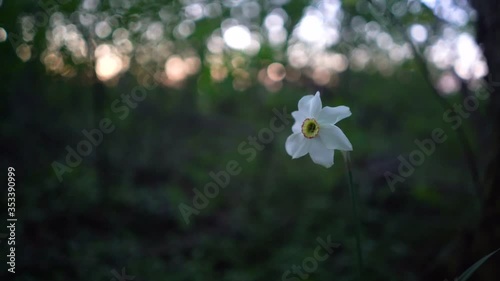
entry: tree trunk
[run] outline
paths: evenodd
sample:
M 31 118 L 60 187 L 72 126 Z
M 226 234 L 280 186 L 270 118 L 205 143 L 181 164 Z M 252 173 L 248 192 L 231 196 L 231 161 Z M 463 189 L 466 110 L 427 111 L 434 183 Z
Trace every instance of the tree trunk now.
M 500 0 L 470 0 L 471 4 L 476 10 L 478 14 L 477 25 L 477 42 L 482 49 L 488 65 L 489 71 L 489 75 L 487 81 L 490 94 L 490 104 L 488 110 L 488 120 L 491 120 L 490 127 L 493 132 L 490 137 L 491 142 L 487 151 L 482 152 L 487 155 L 492 155 L 484 179 L 484 191 L 482 201 L 482 208 L 481 217 L 477 229 L 470 235 L 463 240 L 468 245 L 464 245 L 463 260 L 462 269 L 464 270 L 482 257 L 496 249 L 500 248 L 500 127 L 500 18 L 498 14 L 500 11 Z M 500 272 L 500 254 L 497 253 L 484 265 L 473 276 L 472 280 L 499 280 Z

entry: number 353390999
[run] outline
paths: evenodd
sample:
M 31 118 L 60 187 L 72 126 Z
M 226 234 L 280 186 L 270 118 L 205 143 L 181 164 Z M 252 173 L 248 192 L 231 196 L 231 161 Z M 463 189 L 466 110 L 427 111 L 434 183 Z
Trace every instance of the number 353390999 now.
M 12 167 L 8 167 L 8 194 L 8 209 L 9 217 L 14 217 L 15 215 L 15 188 L 16 184 L 15 179 L 15 169 Z

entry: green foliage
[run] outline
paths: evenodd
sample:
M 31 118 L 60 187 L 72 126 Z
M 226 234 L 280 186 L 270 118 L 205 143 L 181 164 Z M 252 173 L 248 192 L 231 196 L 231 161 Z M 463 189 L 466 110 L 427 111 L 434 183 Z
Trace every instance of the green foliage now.
M 493 255 L 500 250 L 500 249 L 498 249 L 485 256 L 479 260 L 469 268 L 461 275 L 459 277 L 457 280 L 460 281 L 464 281 L 468 280 L 475 271 L 482 265 Z
M 286 45 L 276 49 L 265 43 L 254 57 L 227 49 L 224 64 L 228 69 L 228 77 L 220 82 L 214 81 L 207 60 L 206 38 L 231 14 L 227 8 L 219 17 L 202 19 L 188 38 L 174 40 L 177 52 L 191 47 L 200 59 L 200 71 L 185 80 L 180 87 L 158 86 L 123 119 L 113 110 L 112 104 L 142 84 L 136 68 L 105 84 L 94 76 L 95 61 L 90 60 L 76 66 L 78 75 L 70 78 L 48 72 L 40 61 L 47 44 L 43 27 L 33 43 L 33 57 L 24 64 L 8 42 L 0 43 L 3 63 L 9 66 L 0 69 L 2 88 L 0 129 L 6 149 L 0 163 L 20 169 L 19 205 L 18 248 L 19 280 L 113 280 L 112 270 L 124 271 L 140 280 L 281 280 L 284 272 L 314 254 L 317 238 L 330 236 L 341 245 L 306 280 L 356 280 L 355 233 L 343 160 L 337 151 L 334 165 L 328 170 L 314 164 L 308 156 L 292 161 L 285 151 L 284 144 L 293 123 L 288 124 L 251 157 L 238 151 L 240 146 L 269 126 L 275 110 L 293 112 L 301 96 L 321 90 L 324 106 L 348 105 L 354 115 L 338 123 L 353 144 L 353 177 L 359 190 L 364 262 L 366 270 L 365 280 L 432 280 L 441 280 L 455 269 L 442 260 L 453 260 L 454 255 L 442 250 L 464 230 L 477 223 L 480 211 L 470 189 L 471 181 L 454 131 L 443 118 L 444 109 L 435 102 L 429 87 L 411 60 L 396 66 L 391 75 L 382 74 L 372 65 L 358 72 L 350 70 L 332 75 L 334 83 L 319 86 L 308 74 L 312 69 L 304 69 L 299 80 L 284 79 L 279 90 L 272 92 L 258 81 L 258 73 L 274 60 L 285 64 Z M 448 138 L 391 193 L 383 172 L 397 173 L 400 155 L 406 158 L 416 149 L 415 140 L 429 138 L 434 128 L 443 128 Z M 158 20 L 160 9 L 166 7 L 173 13 L 171 26 L 177 23 L 184 2 L 132 1 L 131 9 L 121 10 L 110 5 L 117 1 L 102 1 L 99 11 L 119 16 L 120 27 L 139 19 Z M 65 164 L 68 146 L 74 149 L 86 138 L 81 131 L 96 129 L 103 118 L 109 118 L 115 127 L 114 132 L 103 135 L 103 141 L 59 182 L 51 165 L 56 161 Z M 181 203 L 193 206 L 194 189 L 201 190 L 211 181 L 210 172 L 224 171 L 229 161 L 236 161 L 241 169 L 209 204 L 186 224 L 179 209 Z M 27 1 L 4 1 L 0 11 L 0 25 L 10 31 L 19 26 L 18 15 L 41 9 Z M 304 13 L 309 1 L 290 1 L 282 7 L 289 17 L 285 25 L 289 36 Z M 232 55 L 244 57 L 243 69 L 249 73 L 251 83 L 246 89 L 235 90 L 235 78 L 230 67 Z M 359 13 L 368 20 L 374 20 L 354 1 L 343 2 L 346 16 L 343 26 L 348 27 L 347 17 Z M 69 17 L 80 5 L 76 0 L 60 7 Z M 417 20 L 433 24 L 429 9 L 425 9 Z M 492 253 L 471 267 L 461 278 L 469 277 Z M 259 22 L 274 5 L 261 0 L 262 9 Z M 462 103 L 462 96 L 451 94 L 445 98 L 452 103 Z M 478 126 L 464 125 L 471 139 L 477 132 Z M 395 40 L 401 37 L 397 30 L 389 29 Z M 142 34 L 136 34 L 131 40 L 138 45 Z M 65 52 L 67 61 L 72 66 L 78 64 Z M 409 14 L 405 22 L 410 24 L 414 18 Z M 171 39 L 173 34 L 166 32 L 165 37 Z

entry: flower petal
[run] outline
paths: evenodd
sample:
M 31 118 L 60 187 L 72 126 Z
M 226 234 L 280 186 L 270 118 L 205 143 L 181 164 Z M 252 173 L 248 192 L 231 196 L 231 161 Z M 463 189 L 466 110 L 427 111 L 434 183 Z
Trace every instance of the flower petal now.
M 342 106 L 338 106 L 336 107 L 324 107 L 321 111 L 318 116 L 318 122 L 321 124 L 334 124 L 343 119 L 348 117 L 352 114 L 349 108 L 350 107 Z
M 313 96 L 314 95 L 309 95 L 305 96 L 299 100 L 298 107 L 299 111 L 309 118 L 316 118 L 319 114 L 321 110 L 322 106 L 322 104 L 319 92 L 318 92 Z
M 292 127 L 293 134 L 294 133 L 301 133 L 302 128 L 301 130 L 301 128 L 303 123 L 296 121 Z
M 285 146 L 286 146 L 286 150 L 289 155 L 292 156 L 293 159 L 301 157 L 308 153 L 310 144 L 311 144 L 310 140 L 304 137 L 302 133 L 294 133 L 287 138 Z
M 304 114 L 308 115 L 309 109 L 309 104 L 311 100 L 314 96 L 312 95 L 306 95 L 301 98 L 298 103 L 298 108 L 299 112 L 303 113 Z
M 311 142 L 309 149 L 310 156 L 313 162 L 328 168 L 332 166 L 334 162 L 334 150 L 332 149 L 328 149 L 319 139 L 315 138 Z
M 306 117 L 302 112 L 298 111 L 294 111 L 293 113 L 292 111 L 292 115 L 295 120 L 295 122 L 293 126 L 292 125 L 292 130 L 294 133 L 298 133 L 301 132 L 302 129 L 301 128 L 303 123 L 306 118 Z
M 345 151 L 353 151 L 352 145 L 346 136 L 338 126 L 334 125 L 321 125 L 319 135 L 321 142 L 329 149 L 335 149 Z

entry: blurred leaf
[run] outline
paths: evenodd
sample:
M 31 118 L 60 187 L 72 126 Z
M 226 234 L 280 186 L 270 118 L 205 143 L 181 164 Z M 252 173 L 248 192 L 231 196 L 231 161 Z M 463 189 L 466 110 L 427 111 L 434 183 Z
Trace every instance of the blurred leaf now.
M 500 250 L 500 248 L 487 255 L 482 258 L 469 268 L 456 280 L 458 281 L 463 281 L 468 280 L 471 275 L 484 263 L 493 255 Z

